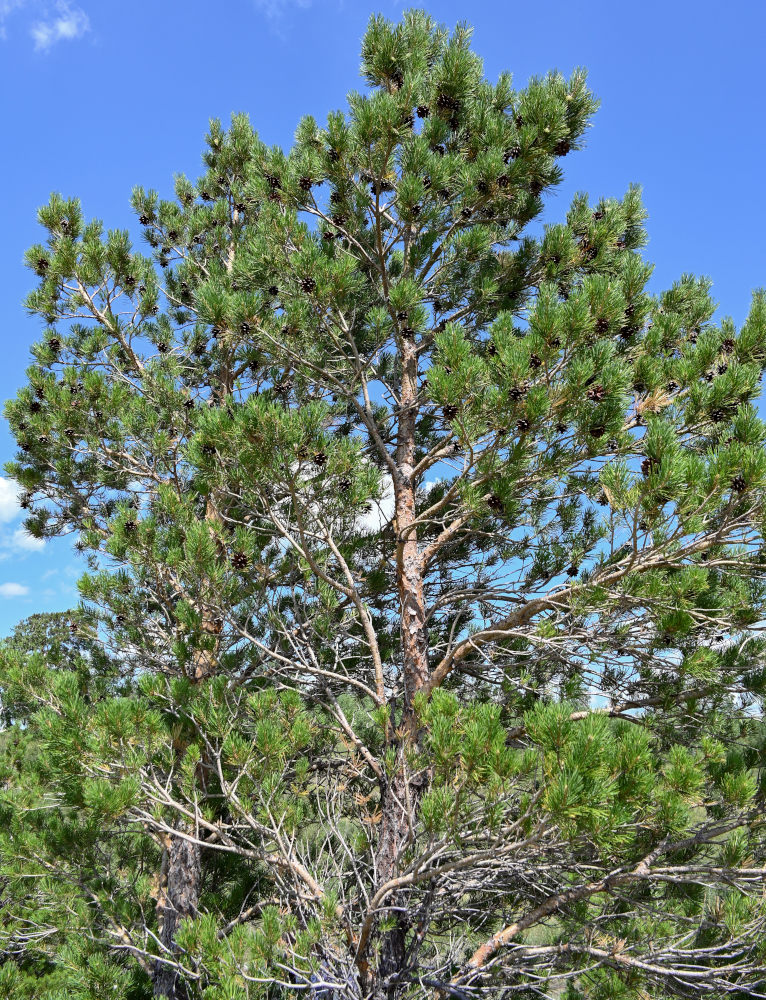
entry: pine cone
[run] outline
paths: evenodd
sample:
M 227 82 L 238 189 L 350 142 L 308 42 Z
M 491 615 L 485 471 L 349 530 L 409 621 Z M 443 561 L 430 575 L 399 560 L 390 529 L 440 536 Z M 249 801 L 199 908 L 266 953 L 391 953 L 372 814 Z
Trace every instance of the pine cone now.
M 534 370 L 535 369 L 539 369 L 543 364 L 542 360 L 536 353 L 532 353 L 529 358 L 529 367 Z
M 233 553 L 231 560 L 233 568 L 240 571 L 246 569 L 249 564 L 249 558 L 244 552 L 238 551 Z
M 605 397 L 606 393 L 602 384 L 597 384 L 592 386 L 587 390 L 586 395 L 589 400 L 596 402 L 601 402 Z
M 487 506 L 492 510 L 496 512 L 500 512 L 504 511 L 504 504 L 501 498 L 497 494 L 492 494 L 487 500 Z
M 747 480 L 740 474 L 736 474 L 731 481 L 731 487 L 734 492 L 742 494 L 747 488 Z
M 300 189 L 305 192 L 309 192 L 312 188 L 313 182 L 312 178 L 308 176 L 304 176 L 299 179 L 298 185 Z
M 428 105 L 418 105 L 416 109 L 417 114 L 419 118 L 423 119 L 429 117 L 430 113 L 430 109 Z
M 507 149 L 503 158 L 505 164 L 509 164 L 513 160 L 517 159 L 521 154 L 521 148 L 517 143 Z
M 724 422 L 727 418 L 727 414 L 726 410 L 720 407 L 717 407 L 712 409 L 710 414 L 711 418 L 715 423 L 719 423 Z
M 596 332 L 602 334 L 607 332 L 609 328 L 610 324 L 608 319 L 604 317 L 600 317 L 596 320 L 595 327 Z
M 567 139 L 561 139 L 556 144 L 553 149 L 554 154 L 557 156 L 566 156 L 571 150 L 571 142 Z
M 733 351 L 736 345 L 734 338 L 726 337 L 722 342 L 721 347 L 723 351 L 729 352 Z
M 531 426 L 531 422 L 526 418 L 523 417 L 516 421 L 516 428 L 521 432 L 525 432 L 529 430 Z
M 497 177 L 497 184 L 500 189 L 505 189 L 509 186 L 510 182 L 510 178 L 508 174 L 503 174 Z
M 316 289 L 316 282 L 314 278 L 309 276 L 310 277 L 305 277 L 300 280 L 300 286 L 303 292 L 307 294 L 312 294 Z
M 454 404 L 446 404 L 442 410 L 443 415 L 446 420 L 452 420 L 458 415 L 459 411 L 459 407 Z
M 135 532 L 137 528 L 137 524 L 135 520 L 129 518 L 124 524 L 124 530 L 126 534 L 131 534 Z

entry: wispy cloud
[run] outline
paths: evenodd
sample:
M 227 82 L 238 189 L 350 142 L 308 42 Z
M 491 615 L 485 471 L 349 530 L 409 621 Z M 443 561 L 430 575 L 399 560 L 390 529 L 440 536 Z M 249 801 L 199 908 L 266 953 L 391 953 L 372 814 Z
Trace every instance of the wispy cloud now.
M 25 596 L 29 593 L 29 589 L 27 586 L 13 582 L 8 582 L 0 584 L 0 597 L 7 599 L 23 596 Z
M 46 543 L 44 539 L 39 539 L 30 534 L 23 528 L 16 529 L 11 537 L 11 545 L 16 549 L 31 551 L 38 551 L 44 548 Z
M 313 0 L 253 0 L 253 4 L 256 10 L 266 17 L 271 27 L 278 36 L 284 34 L 284 27 L 290 13 L 296 10 L 304 10 L 312 6 Z
M 18 502 L 19 486 L 15 481 L 5 477 L 0 476 L 0 523 L 6 523 L 16 519 L 19 515 L 21 509 Z
M 90 24 L 88 16 L 82 8 L 72 5 L 65 0 L 61 0 L 56 5 L 56 13 L 32 25 L 30 29 L 30 33 L 36 50 L 46 52 L 54 45 L 62 41 L 70 41 L 80 38 L 90 30 Z
M 0 0 L 0 39 L 4 39 L 6 36 L 5 23 L 9 15 L 25 5 L 26 0 Z

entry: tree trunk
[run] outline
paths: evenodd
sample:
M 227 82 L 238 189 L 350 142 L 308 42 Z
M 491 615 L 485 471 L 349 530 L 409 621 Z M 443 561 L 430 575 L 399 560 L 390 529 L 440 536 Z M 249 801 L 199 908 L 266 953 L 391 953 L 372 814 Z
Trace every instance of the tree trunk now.
M 423 570 L 416 529 L 413 525 L 416 517 L 415 440 L 417 409 L 417 356 L 414 341 L 402 340 L 402 387 L 394 485 L 397 544 L 397 583 L 400 601 L 401 663 L 404 694 L 402 713 L 395 739 L 398 746 L 396 771 L 382 789 L 380 837 L 376 857 L 379 882 L 383 883 L 397 874 L 399 857 L 409 838 L 414 822 L 417 803 L 423 789 L 412 782 L 406 763 L 406 752 L 418 739 L 414 707 L 414 695 L 428 680 L 428 637 L 423 582 Z M 383 987 L 385 980 L 404 971 L 408 922 L 407 912 L 395 912 L 396 926 L 383 934 L 377 979 L 383 988 L 381 996 L 392 1000 L 400 993 L 395 981 Z M 387 906 L 406 906 L 406 896 L 401 893 L 387 897 Z
M 199 846 L 182 837 L 170 836 L 163 855 L 164 886 L 157 903 L 160 941 L 168 951 L 163 953 L 166 958 L 176 955 L 178 951 L 175 941 L 178 926 L 184 918 L 194 916 L 198 910 L 201 867 Z M 159 961 L 155 964 L 154 985 L 154 997 L 166 997 L 170 1000 L 188 1000 L 189 993 L 178 971 L 171 966 Z

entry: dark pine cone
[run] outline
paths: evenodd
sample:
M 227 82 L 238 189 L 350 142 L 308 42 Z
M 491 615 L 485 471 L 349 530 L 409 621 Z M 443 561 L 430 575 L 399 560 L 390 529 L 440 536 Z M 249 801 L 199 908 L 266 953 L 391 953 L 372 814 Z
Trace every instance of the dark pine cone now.
M 601 492 L 597 498 L 598 504 L 602 506 L 606 506 L 610 503 L 605 493 Z
M 415 121 L 413 114 L 408 114 L 403 117 L 401 121 L 401 126 L 405 128 L 413 129 Z
M 602 424 L 593 424 L 589 429 L 589 433 L 592 437 L 599 438 L 603 436 L 606 430 L 605 426 Z
M 317 467 L 322 468 L 326 465 L 327 461 L 327 455 L 322 451 L 317 451 L 313 456 L 313 462 Z
M 702 380 L 709 383 L 713 381 L 715 375 L 711 372 L 706 372 L 701 376 Z
M 216 449 L 214 445 L 210 444 L 203 445 L 201 450 L 203 455 L 208 457 L 212 456 L 216 454 Z
M 558 422 L 555 426 L 556 432 L 562 434 L 566 432 L 568 428 L 567 424 L 562 422 Z
M 525 432 L 529 430 L 531 426 L 530 421 L 526 418 L 521 417 L 516 424 L 517 429 L 521 432 Z
M 653 470 L 657 464 L 657 460 L 647 457 L 642 460 L 641 465 L 641 471 L 644 476 L 648 476 Z
M 299 187 L 302 191 L 309 192 L 311 189 L 313 182 L 312 178 L 308 176 L 304 176 L 299 179 Z
M 243 321 L 240 325 L 240 332 L 244 335 L 249 334 L 251 328 L 249 322 Z
M 338 151 L 333 148 L 328 148 L 328 157 L 331 162 L 336 162 L 340 159 L 340 155 Z
M 352 484 L 352 480 L 348 477 L 341 477 L 337 482 L 337 487 L 339 492 L 344 494 L 349 492 L 351 488 Z
M 430 190 L 432 183 L 431 179 L 429 175 L 424 175 L 422 179 L 422 183 L 425 190 Z
M 343 196 L 337 191 L 333 191 L 330 195 L 330 203 L 334 205 L 341 204 L 343 200 Z
M 447 111 L 454 112 L 459 110 L 460 104 L 459 100 L 448 94 L 442 92 L 437 95 L 437 108 L 442 111 Z
M 606 394 L 603 385 L 597 384 L 592 386 L 588 389 L 586 394 L 588 399 L 597 402 L 603 400 Z
M 508 174 L 503 174 L 497 177 L 497 184 L 499 188 L 504 189 L 508 187 L 510 183 L 510 178 Z
M 672 393 L 678 390 L 679 386 L 677 382 L 671 380 L 666 386 L 667 392 Z
M 274 175 L 266 174 L 265 178 L 269 186 L 273 189 L 281 189 L 281 182 L 278 177 Z
M 61 349 L 61 341 L 57 338 L 53 337 L 48 341 L 48 345 L 51 351 L 58 353 Z
M 188 410 L 194 409 L 195 403 L 193 399 L 186 399 L 183 404 L 184 408 Z
M 471 219 L 472 211 L 470 208 L 466 207 L 461 210 L 461 217 L 465 220 Z
M 39 385 L 34 387 L 35 396 L 41 400 L 45 398 L 45 390 L 43 386 Z
M 436 154 L 442 157 L 446 154 L 446 150 L 443 144 L 437 144 L 432 147 L 432 151 Z
M 532 353 L 529 358 L 529 367 L 532 369 L 539 369 L 542 365 L 542 359 L 536 353 Z
M 416 334 L 416 330 L 412 327 L 406 326 L 401 331 L 401 335 L 404 340 L 410 341 L 414 340 Z
M 636 380 L 633 384 L 634 391 L 639 395 L 644 394 L 647 390 L 647 384 L 640 380 Z
M 495 494 L 492 494 L 487 500 L 487 506 L 492 510 L 498 512 L 504 511 L 504 506 L 503 502 L 501 498 Z
M 566 156 L 571 150 L 571 142 L 567 139 L 560 139 L 554 147 L 553 151 L 556 156 Z
M 733 351 L 735 347 L 735 340 L 732 338 L 725 338 L 722 342 L 721 347 L 723 351 L 729 352 Z M 698 329 L 696 332 L 699 333 Z
M 568 567 L 566 572 L 569 577 L 576 577 L 579 572 L 579 566 L 573 563 Z
M 727 416 L 726 410 L 720 407 L 715 407 L 717 408 L 712 409 L 710 415 L 712 420 L 716 423 L 720 423 L 726 420 Z
M 169 345 L 165 342 L 161 342 L 157 344 L 157 349 L 159 353 L 164 354 L 169 351 Z
M 512 400 L 517 401 L 525 397 L 527 390 L 527 386 L 522 384 L 511 387 L 509 391 L 509 396 Z
M 38 275 L 42 276 L 46 274 L 49 268 L 49 261 L 44 257 L 39 257 L 35 264 L 35 269 Z
M 132 519 L 128 519 L 124 525 L 124 530 L 127 534 L 131 534 L 136 531 L 137 525 L 136 521 Z
M 538 179 L 533 179 L 530 183 L 530 191 L 535 198 L 540 194 L 543 189 L 544 185 L 542 181 Z
M 416 112 L 419 118 L 423 119 L 429 117 L 430 113 L 430 109 L 428 105 L 420 105 L 416 107 Z
M 739 493 L 743 493 L 747 488 L 747 482 L 741 474 L 736 474 L 731 481 L 731 487 L 734 492 Z
M 233 553 L 231 560 L 232 566 L 237 570 L 243 570 L 247 568 L 249 564 L 249 558 L 244 552 L 238 551 Z
M 503 159 L 505 164 L 509 164 L 513 160 L 517 159 L 521 154 L 521 147 L 517 144 L 510 147 L 505 151 Z
M 276 285 L 272 285 L 268 287 L 268 294 L 272 296 L 276 296 L 279 294 L 279 290 L 277 286 Z
M 300 280 L 300 287 L 304 293 L 309 294 L 313 293 L 316 289 L 316 282 L 314 278 L 310 277 L 305 277 Z
M 487 355 L 491 357 L 497 356 L 498 350 L 495 344 L 490 341 L 487 346 L 486 351 Z
M 143 226 L 149 225 L 151 221 L 150 217 L 147 214 L 143 213 L 139 217 L 139 223 Z
M 306 460 L 309 456 L 310 453 L 307 445 L 300 445 L 297 450 L 296 454 L 299 460 Z
M 452 420 L 458 415 L 459 411 L 459 407 L 454 404 L 448 404 L 443 407 L 442 412 L 444 417 L 448 420 Z
M 332 230 L 326 229 L 322 234 L 322 239 L 327 242 L 331 242 L 339 235 Z
M 716 372 L 720 375 L 725 373 L 728 369 L 728 364 L 722 363 L 717 366 Z
M 599 317 L 596 321 L 595 326 L 595 331 L 602 334 L 607 332 L 609 328 L 609 320 L 603 317 Z
M 485 195 L 489 192 L 489 186 L 487 182 L 481 179 L 477 184 L 477 190 L 480 194 Z
M 602 209 L 598 209 L 592 213 L 592 219 L 595 221 L 599 221 L 605 217 L 605 211 Z
M 390 78 L 391 83 L 396 90 L 400 89 L 403 85 L 404 80 L 402 72 L 400 70 L 396 70 L 391 73 Z

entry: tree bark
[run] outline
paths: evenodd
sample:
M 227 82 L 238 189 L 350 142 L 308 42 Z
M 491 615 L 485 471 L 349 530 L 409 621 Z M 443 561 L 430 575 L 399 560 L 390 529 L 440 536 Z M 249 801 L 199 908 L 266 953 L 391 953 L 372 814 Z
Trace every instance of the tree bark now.
M 164 886 L 157 903 L 160 941 L 167 951 L 163 952 L 165 959 L 178 955 L 176 936 L 179 924 L 184 918 L 194 916 L 198 910 L 201 869 L 199 846 L 182 837 L 170 836 L 163 854 Z M 155 997 L 163 997 L 169 1000 L 189 1000 L 189 993 L 177 969 L 161 961 L 156 961 L 153 992 Z
M 376 860 L 380 883 L 396 876 L 401 853 L 409 838 L 414 823 L 416 806 L 423 789 L 411 780 L 406 763 L 406 750 L 417 742 L 418 737 L 414 706 L 415 693 L 429 681 L 428 639 L 423 581 L 423 566 L 415 523 L 416 513 L 415 449 L 417 408 L 417 351 L 414 341 L 402 339 L 402 386 L 394 481 L 395 525 L 397 536 L 397 583 L 400 602 L 401 665 L 404 694 L 401 719 L 395 735 L 389 735 L 389 740 L 397 746 L 397 767 L 382 788 L 381 825 Z M 396 927 L 383 933 L 378 971 L 378 980 L 385 1000 L 394 1000 L 400 988 L 395 981 L 383 984 L 404 970 L 406 955 L 406 938 L 409 922 L 406 911 L 395 911 Z M 405 897 L 399 893 L 389 897 L 388 906 L 405 906 Z

